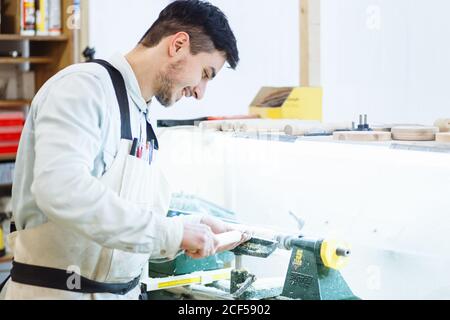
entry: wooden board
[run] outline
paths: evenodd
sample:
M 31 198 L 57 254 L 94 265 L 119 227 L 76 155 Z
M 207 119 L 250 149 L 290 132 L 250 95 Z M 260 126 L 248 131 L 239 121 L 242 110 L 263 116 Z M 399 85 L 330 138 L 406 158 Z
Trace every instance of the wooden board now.
M 24 57 L 26 58 L 21 57 L 17 58 L 5 57 L 0 57 L 0 64 L 22 64 L 26 63 L 39 64 L 49 64 L 53 62 L 52 58 L 50 57 Z
M 326 133 L 332 133 L 335 131 L 352 131 L 352 122 L 342 122 L 340 123 L 324 123 L 305 125 L 301 125 L 289 124 L 285 126 L 284 130 L 285 134 L 295 136 L 302 136 L 306 134 L 312 134 L 321 132 Z
M 450 132 L 445 132 L 443 133 L 437 133 L 436 136 L 436 141 L 439 142 L 450 143 Z
M 365 142 L 386 141 L 391 141 L 391 133 L 387 132 L 377 131 L 344 131 L 342 132 L 333 132 L 333 136 L 335 140 L 346 141 L 361 141 Z
M 393 127 L 391 131 L 393 140 L 406 141 L 434 141 L 436 135 L 439 131 L 439 128 L 435 127 L 415 126 L 399 126 L 397 127 Z
M 0 108 L 20 108 L 29 106 L 31 104 L 31 100 L 28 100 L 23 99 L 19 100 L 0 100 Z
M 309 0 L 300 0 L 300 85 L 306 87 L 310 85 L 309 77 L 310 79 L 309 69 L 310 64 L 309 41 Z
M 16 153 L 12 153 L 8 154 L 0 154 L 0 161 L 15 161 L 16 157 Z

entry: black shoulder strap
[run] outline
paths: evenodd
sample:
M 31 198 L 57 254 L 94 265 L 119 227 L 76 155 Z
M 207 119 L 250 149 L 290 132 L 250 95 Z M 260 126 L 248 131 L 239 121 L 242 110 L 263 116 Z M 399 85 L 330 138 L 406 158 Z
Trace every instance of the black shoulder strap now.
M 97 59 L 90 62 L 98 63 L 103 66 L 108 72 L 111 78 L 114 87 L 120 110 L 121 118 L 121 139 L 133 140 L 130 122 L 130 115 L 128 97 L 125 82 L 120 72 L 107 61 Z
M 108 72 L 111 78 L 114 87 L 120 110 L 121 118 L 121 139 L 133 140 L 131 128 L 131 124 L 129 106 L 127 91 L 124 79 L 122 75 L 119 70 L 118 70 L 108 62 L 104 60 L 96 59 L 89 62 L 97 63 L 103 66 Z M 153 141 L 154 147 L 157 151 L 159 148 L 158 140 L 155 133 L 150 123 L 147 120 L 147 141 Z

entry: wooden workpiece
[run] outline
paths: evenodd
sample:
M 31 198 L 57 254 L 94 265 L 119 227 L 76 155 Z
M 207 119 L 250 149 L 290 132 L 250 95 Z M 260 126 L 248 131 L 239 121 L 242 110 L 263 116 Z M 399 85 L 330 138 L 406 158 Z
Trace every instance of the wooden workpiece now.
M 387 141 L 391 141 L 391 133 L 387 132 L 379 131 L 344 131 L 342 132 L 334 132 L 333 136 L 335 140 L 346 141 L 355 141 L 366 142 Z
M 450 132 L 450 119 L 438 119 L 434 124 L 434 126 L 439 128 L 439 130 L 441 133 Z
M 437 142 L 450 143 L 450 132 L 445 132 L 443 133 L 437 133 L 436 136 L 436 140 Z
M 439 127 L 411 126 L 399 126 L 397 127 L 393 127 L 391 131 L 393 140 L 406 141 L 434 141 L 437 133 L 439 132 Z
M 228 131 L 251 132 L 284 132 L 286 125 L 292 125 L 297 127 L 313 128 L 317 127 L 321 125 L 319 121 L 311 120 L 303 120 L 281 119 L 276 120 L 270 119 L 244 119 L 240 120 L 224 120 L 208 121 L 204 121 L 199 124 L 199 128 L 204 129 L 209 129 L 219 131 Z

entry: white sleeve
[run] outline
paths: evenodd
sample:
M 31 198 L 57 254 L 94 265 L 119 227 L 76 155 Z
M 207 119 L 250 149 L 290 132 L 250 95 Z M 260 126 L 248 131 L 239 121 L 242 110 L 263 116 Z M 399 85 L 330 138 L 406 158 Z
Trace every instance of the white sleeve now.
M 98 78 L 88 72 L 68 75 L 54 83 L 38 108 L 35 117 L 35 157 L 34 178 L 31 189 L 38 206 L 47 216 L 49 220 L 73 230 L 106 247 L 139 253 L 150 253 L 161 250 L 167 258 L 175 255 L 181 244 L 183 233 L 183 222 L 179 219 L 170 219 L 141 209 L 136 205 L 121 198 L 91 174 L 95 159 L 102 150 L 102 128 L 105 124 L 106 105 L 105 92 Z
M 185 215 L 181 216 L 181 220 L 185 223 L 200 224 L 203 217 L 203 215 L 199 214 L 197 215 Z

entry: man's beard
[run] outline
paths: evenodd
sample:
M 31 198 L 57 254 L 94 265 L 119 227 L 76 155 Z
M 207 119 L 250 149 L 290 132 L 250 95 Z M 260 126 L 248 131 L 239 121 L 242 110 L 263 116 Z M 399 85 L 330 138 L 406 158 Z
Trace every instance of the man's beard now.
M 156 98 L 161 105 L 165 107 L 169 107 L 173 105 L 176 101 L 173 100 L 173 97 L 175 85 L 174 77 L 181 71 L 186 61 L 182 60 L 168 66 L 168 71 L 161 71 L 158 75 L 157 80 L 158 86 L 157 84 L 157 89 L 155 95 Z
M 161 105 L 165 107 L 169 107 L 173 105 L 175 103 L 172 99 L 172 95 L 174 84 L 173 80 L 167 76 L 168 75 L 161 72 L 158 76 L 158 81 L 159 85 L 157 90 L 155 94 L 156 99 L 158 100 Z

